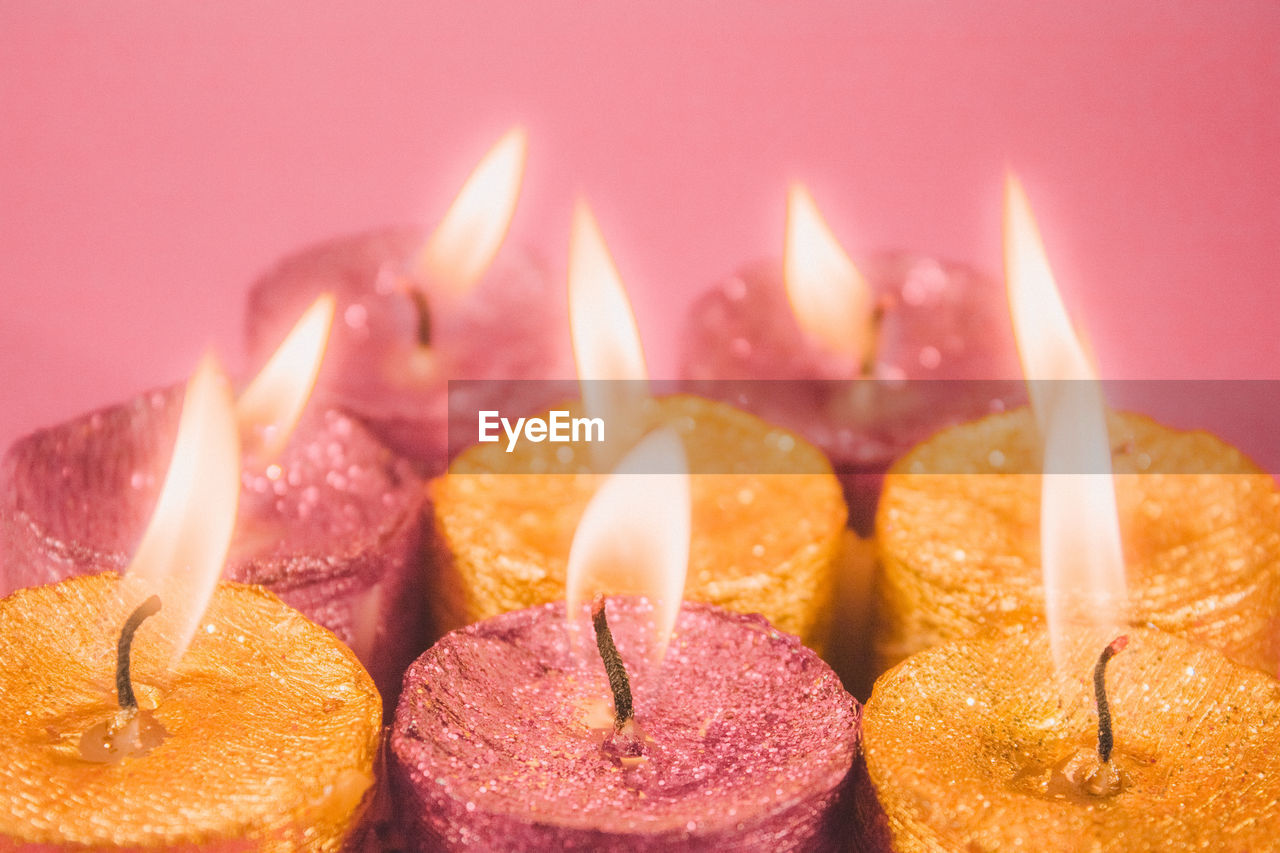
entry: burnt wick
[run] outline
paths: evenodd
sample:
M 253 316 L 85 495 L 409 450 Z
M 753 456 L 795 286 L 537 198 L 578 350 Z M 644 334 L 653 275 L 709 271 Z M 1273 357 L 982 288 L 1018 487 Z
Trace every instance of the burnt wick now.
M 431 309 L 426 295 L 416 286 L 409 284 L 406 288 L 407 294 L 413 303 L 417 320 L 416 339 L 420 347 L 427 348 L 431 346 L 433 329 Z
M 119 705 L 123 711 L 137 711 L 138 705 L 134 691 L 130 672 L 132 643 L 136 632 L 143 621 L 153 615 L 161 609 L 161 599 L 156 595 L 152 595 L 138 606 L 130 615 L 121 630 L 117 648 L 116 685 Z
M 1103 649 L 1094 668 L 1093 678 L 1098 717 L 1098 743 L 1097 748 L 1098 756 L 1104 764 L 1109 763 L 1113 747 L 1113 732 L 1111 715 L 1106 690 L 1105 678 L 1107 665 L 1110 659 L 1126 647 L 1128 642 L 1128 637 L 1123 635 L 1116 638 Z
M 615 732 L 621 733 L 634 716 L 633 703 L 629 679 L 618 651 L 608 624 L 605 609 L 605 597 L 597 594 L 592 601 L 591 612 L 597 647 L 607 674 L 614 700 L 615 712 Z
M 876 301 L 868 322 L 866 343 L 859 368 L 861 378 L 872 380 L 875 376 L 875 369 L 884 317 L 886 313 L 887 305 L 885 300 L 881 299 Z

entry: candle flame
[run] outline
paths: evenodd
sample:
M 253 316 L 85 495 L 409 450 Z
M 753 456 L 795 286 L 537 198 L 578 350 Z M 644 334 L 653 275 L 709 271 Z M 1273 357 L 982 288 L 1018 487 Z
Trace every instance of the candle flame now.
M 788 191 L 786 233 L 784 251 L 784 278 L 787 294 L 795 317 L 802 330 L 828 350 L 860 361 L 864 360 L 872 343 L 873 298 L 868 284 L 834 236 L 819 211 L 809 191 L 803 185 L 795 184 Z
M 1005 253 L 1008 294 L 1017 345 L 1044 448 L 1041 505 L 1041 555 L 1048 625 L 1057 666 L 1062 670 L 1067 633 L 1082 626 L 1115 631 L 1122 621 L 1126 599 L 1124 567 L 1103 395 L 1098 379 L 1072 326 L 1051 272 L 1044 248 L 1020 183 L 1011 174 L 1006 181 L 1005 212 Z
M 518 126 L 508 131 L 490 150 L 475 168 L 421 251 L 414 264 L 415 278 L 438 283 L 456 296 L 466 293 L 478 282 L 491 263 L 506 236 L 520 192 L 527 153 L 527 131 Z
M 277 455 L 286 444 L 310 396 L 323 359 L 335 311 L 336 299 L 330 294 L 323 294 L 307 309 L 286 338 L 236 402 L 236 415 L 240 425 L 245 449 L 263 462 Z
M 590 500 L 578 525 L 569 554 L 566 578 L 567 613 L 572 625 L 595 594 L 626 594 L 646 597 L 654 607 L 649 662 L 652 666 L 661 662 L 675 624 L 683 594 L 689 558 L 691 515 L 691 498 L 685 451 L 677 434 L 666 427 L 651 432 L 626 455 Z
M 187 385 L 174 450 L 153 516 L 125 573 L 126 596 L 133 599 L 131 606 L 154 594 L 160 598 L 164 608 L 155 620 L 164 629 L 157 632 L 166 648 L 171 666 L 179 660 L 189 645 L 215 591 L 232 538 L 240 486 L 240 447 L 230 383 L 215 359 L 206 354 Z
M 626 449 L 639 434 L 643 407 L 649 396 L 646 364 L 636 323 L 626 291 L 592 214 L 585 202 L 579 201 L 575 207 L 571 237 L 568 277 L 570 325 L 573 350 L 587 416 L 601 418 L 608 426 L 611 438 L 607 447 Z M 603 470 L 614 460 L 600 457 L 607 445 L 592 445 L 598 470 Z

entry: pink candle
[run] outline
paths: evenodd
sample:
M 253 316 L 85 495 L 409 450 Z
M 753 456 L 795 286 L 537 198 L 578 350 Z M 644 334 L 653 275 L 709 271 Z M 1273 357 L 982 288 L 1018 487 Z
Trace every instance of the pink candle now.
M 989 380 L 1014 380 L 1020 375 L 1002 286 L 964 267 L 905 253 L 879 254 L 856 269 L 822 222 L 806 191 L 794 187 L 789 198 L 787 262 L 784 267 L 760 263 L 720 283 L 695 303 L 687 320 L 680 371 L 682 378 L 699 383 L 698 392 L 719 397 L 799 432 L 827 451 L 845 486 L 852 527 L 865 535 L 871 531 L 883 472 L 896 457 L 943 426 L 998 409 L 1019 387 Z
M 235 533 L 224 575 L 228 579 L 266 586 L 291 605 L 335 633 L 356 652 L 389 702 L 398 694 L 400 674 L 427 643 L 422 614 L 418 556 L 423 485 L 407 463 L 390 452 L 348 415 L 310 408 L 282 453 L 263 469 L 244 469 Z M 12 446 L 3 460 L 0 500 L 0 590 L 5 594 L 15 589 L 126 566 L 153 510 L 176 434 L 183 394 L 181 387 L 151 393 L 22 438 Z
M 639 681 L 634 699 L 634 728 L 617 733 L 607 712 L 610 684 L 600 657 L 574 653 L 562 602 L 501 615 L 447 635 L 409 669 L 391 735 L 392 773 L 401 818 L 417 850 L 840 850 L 851 836 L 853 765 L 858 748 L 860 710 L 831 670 L 796 638 L 775 630 L 759 615 L 734 614 L 713 606 L 686 602 L 680 609 L 665 660 L 651 690 Z M 628 667 L 647 656 L 646 609 L 638 598 L 610 598 L 605 606 L 619 656 Z
M 325 241 L 284 259 L 257 281 L 250 292 L 246 322 L 249 353 L 255 363 L 266 355 L 298 312 L 320 292 L 333 292 L 339 303 L 329 351 L 316 388 L 318 400 L 354 414 L 387 444 L 433 474 L 444 468 L 449 424 L 449 379 L 552 379 L 572 376 L 562 290 L 539 262 L 526 255 L 486 272 L 504 237 L 518 195 L 524 160 L 525 136 L 518 128 L 503 138 L 477 168 L 444 218 L 432 234 L 417 228 L 384 229 Z M 551 400 L 513 400 L 506 396 L 509 387 L 492 390 L 501 400 L 459 400 L 458 410 L 493 408 L 534 410 Z M 463 393 L 484 396 L 486 385 L 473 382 Z M 454 424 L 474 433 L 474 422 Z

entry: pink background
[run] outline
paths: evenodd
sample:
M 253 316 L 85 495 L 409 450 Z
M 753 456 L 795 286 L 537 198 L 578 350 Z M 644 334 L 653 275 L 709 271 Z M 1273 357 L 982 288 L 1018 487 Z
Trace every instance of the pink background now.
M 562 270 L 572 198 L 581 191 L 592 202 L 631 290 L 655 372 L 669 372 L 680 315 L 689 297 L 746 261 L 779 252 L 786 181 L 804 179 L 852 252 L 909 247 L 999 270 L 1001 177 L 1007 162 L 1023 175 L 1066 297 L 1110 377 L 1280 378 L 1280 288 L 1280 5 L 1273 1 L 1217 3 L 834 2 L 632 3 L 552 2 L 336 3 L 0 0 L 0 388 L 0 440 L 183 376 L 210 343 L 238 365 L 244 291 L 277 255 L 326 235 L 438 217 L 472 164 L 511 123 L 524 122 L 532 132 L 528 182 L 511 236 L 538 248 Z

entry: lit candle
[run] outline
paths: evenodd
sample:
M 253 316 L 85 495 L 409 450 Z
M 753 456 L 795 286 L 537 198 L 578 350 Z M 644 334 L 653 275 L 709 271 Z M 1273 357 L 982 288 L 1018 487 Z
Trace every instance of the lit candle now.
M 110 572 L 20 591 L 0 602 L 0 710 L 8 721 L 0 730 L 0 848 L 52 850 L 118 849 L 145 850 L 339 849 L 365 810 L 379 738 L 381 707 L 374 685 L 355 657 L 331 635 L 261 589 L 217 581 L 234 526 L 238 487 L 239 449 L 229 387 L 212 361 L 206 359 L 188 386 L 174 453 L 153 519 L 123 580 Z
M 387 444 L 428 471 L 439 472 L 445 464 L 449 426 L 448 383 L 450 379 L 559 379 L 569 374 L 562 304 L 543 266 L 527 256 L 485 275 L 506 234 L 520 190 L 527 144 L 523 128 L 508 132 L 476 168 L 445 215 L 429 237 L 419 228 L 386 229 L 330 240 L 283 259 L 253 286 L 246 314 L 250 359 L 263 359 L 301 308 L 322 291 L 335 293 L 339 302 L 331 353 L 316 388 L 319 400 L 354 414 Z M 551 401 L 533 400 L 523 405 L 530 410 Z M 492 387 L 477 383 L 473 388 L 482 391 Z M 501 400 L 512 408 L 517 401 Z
M 998 284 L 966 268 L 927 257 L 902 253 L 880 254 L 856 268 L 823 219 L 807 189 L 796 184 L 789 192 L 783 265 L 759 264 L 727 279 L 695 303 L 687 320 L 680 376 L 700 383 L 699 391 L 725 400 L 799 432 L 828 453 L 845 487 L 852 527 L 865 535 L 871 531 L 882 474 L 895 457 L 942 426 L 998 409 L 1008 389 L 1000 383 L 979 381 L 1017 378 L 1017 367 Z
M 679 463 L 680 439 L 665 429 L 642 441 L 590 501 L 572 545 L 567 601 L 507 613 L 447 635 L 410 668 L 393 726 L 390 751 L 399 811 L 417 850 L 832 850 L 846 842 L 852 762 L 858 748 L 858 709 L 829 668 L 798 641 L 755 615 L 734 614 L 707 604 L 679 603 L 689 553 L 692 497 Z
M 334 302 L 322 298 L 309 310 L 258 377 L 241 394 L 236 404 L 245 446 L 238 520 L 225 575 L 230 579 L 266 587 L 347 642 L 363 660 L 390 703 L 395 697 L 403 670 L 427 645 L 425 616 L 414 602 L 421 600 L 420 557 L 422 484 L 407 462 L 397 458 L 348 415 L 304 404 L 321 357 Z M 180 387 L 148 393 L 128 402 L 19 439 L 4 458 L 0 513 L 0 589 L 6 591 L 104 570 L 123 571 L 153 509 L 182 408 L 184 391 Z
M 1092 368 L 1070 326 L 1020 188 L 1011 181 L 1007 201 L 1006 243 L 1011 304 L 1034 407 L 947 430 L 899 460 L 886 480 L 877 528 L 882 568 L 878 590 L 876 650 L 882 669 L 930 645 L 965 635 L 1020 628 L 1043 619 L 1043 600 L 1053 586 L 1087 582 L 1107 606 L 1122 609 L 1125 622 L 1150 625 L 1212 645 L 1237 661 L 1277 673 L 1277 597 L 1280 593 L 1280 497 L 1273 481 L 1236 450 L 1204 432 L 1178 432 L 1132 414 L 1103 417 Z M 1085 503 L 1095 510 L 1087 522 L 1050 511 L 1065 502 Z M 1055 430 L 1046 429 L 1046 418 L 1056 411 L 1062 420 Z M 1113 471 L 1122 475 L 1114 482 L 1094 475 Z M 1127 574 L 1127 595 L 1114 585 Z M 1040 477 L 1041 464 L 1056 476 Z
M 568 547 L 582 512 L 609 465 L 640 435 L 665 424 L 680 434 L 690 459 L 693 500 L 693 541 L 687 597 L 741 612 L 760 612 L 781 630 L 798 635 L 813 648 L 826 638 L 835 567 L 842 547 L 845 512 L 839 486 L 821 452 L 796 435 L 723 404 L 693 396 L 650 397 L 639 339 L 622 284 L 587 207 L 578 206 L 569 262 L 572 320 L 584 400 L 559 407 L 570 416 L 600 416 L 608 441 L 524 442 L 508 453 L 505 443 L 477 444 L 454 459 L 449 473 L 431 482 L 433 524 L 432 557 L 440 581 L 432 599 L 443 631 L 506 612 L 556 600 L 563 594 Z
M 1273 740 L 1280 721 L 1280 681 L 1233 663 L 1218 652 L 1154 630 L 1131 629 L 1124 650 L 1106 662 L 1117 635 L 1093 631 L 1075 636 L 1063 651 L 1068 681 L 1058 688 L 1047 635 L 1041 630 L 1005 637 L 957 641 L 919 653 L 880 678 L 865 712 L 862 744 L 872 787 L 860 789 L 859 812 L 866 818 L 882 810 L 875 827 L 881 848 L 895 851 L 982 850 L 1272 850 L 1280 833 L 1280 755 Z

